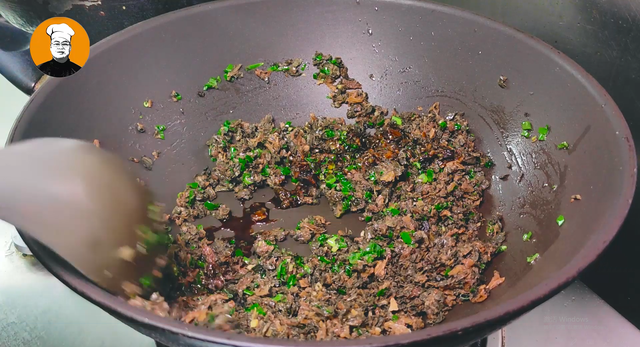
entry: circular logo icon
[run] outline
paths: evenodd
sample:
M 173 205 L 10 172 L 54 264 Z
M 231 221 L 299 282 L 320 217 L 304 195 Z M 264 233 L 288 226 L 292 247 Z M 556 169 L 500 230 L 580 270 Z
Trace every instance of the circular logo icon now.
M 62 17 L 55 17 L 42 22 L 35 30 L 32 35 L 30 43 L 30 50 L 33 61 L 41 72 L 52 77 L 65 77 L 70 76 L 79 71 L 86 62 L 89 56 L 90 50 L 90 40 L 84 28 L 78 23 L 70 18 Z

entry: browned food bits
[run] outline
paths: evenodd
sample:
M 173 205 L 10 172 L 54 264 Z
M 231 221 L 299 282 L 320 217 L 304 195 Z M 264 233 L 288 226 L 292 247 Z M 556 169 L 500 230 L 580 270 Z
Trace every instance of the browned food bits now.
M 349 124 L 342 118 L 311 117 L 305 124 L 284 122 L 277 126 L 271 115 L 254 124 L 238 120 L 224 121 L 207 142 L 209 155 L 215 164 L 196 175 L 178 195 L 171 217 L 179 229 L 169 256 L 170 271 L 163 276 L 172 289 L 168 304 L 158 296 L 148 301 L 137 298 L 130 304 L 191 324 L 259 336 L 305 340 L 353 339 L 368 336 L 403 334 L 442 322 L 453 307 L 464 302 L 483 302 L 504 279 L 495 271 L 491 279 L 483 277 L 485 265 L 505 249 L 505 234 L 500 216 L 485 220 L 479 211 L 484 192 L 491 184 L 485 170 L 494 163 L 477 149 L 463 113 L 443 111 L 436 102 L 425 112 L 391 112 L 370 102 L 360 83 L 351 77 L 342 59 L 317 52 L 313 58 L 314 76 L 319 85 L 329 90 L 332 107 L 347 106 L 347 118 L 355 119 Z M 264 201 L 244 206 L 242 216 L 231 215 L 230 208 L 215 201 L 219 192 L 232 192 L 239 201 L 250 201 L 259 188 L 271 188 L 275 194 L 270 202 L 280 209 L 319 204 L 321 197 L 327 198 L 334 216 L 356 213 L 363 216 L 363 229 L 327 234 L 329 222 L 321 215 L 307 216 L 290 229 L 274 228 L 251 232 L 253 224 L 270 224 L 269 209 Z M 294 76 L 302 71 L 301 61 L 291 60 L 254 73 L 266 80 L 274 69 Z M 311 256 L 296 254 L 277 244 L 289 238 L 310 246 Z M 206 216 L 219 219 L 221 226 L 199 225 Z M 234 238 L 225 238 L 218 231 L 234 230 Z
M 508 78 L 505 76 L 501 75 L 499 78 L 498 83 L 499 87 L 503 89 L 505 89 L 507 88 L 507 84 Z
M 153 166 L 153 161 L 151 158 L 144 156 L 141 157 L 140 162 L 144 168 L 150 171 L 152 170 Z

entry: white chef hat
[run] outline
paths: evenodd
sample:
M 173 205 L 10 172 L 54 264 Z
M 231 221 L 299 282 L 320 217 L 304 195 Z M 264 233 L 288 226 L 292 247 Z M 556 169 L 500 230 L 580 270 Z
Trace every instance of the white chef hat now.
M 64 23 L 60 24 L 53 24 L 47 27 L 47 34 L 51 37 L 52 41 L 55 38 L 63 38 L 69 41 L 71 40 L 71 38 L 75 33 L 73 29 L 68 25 Z

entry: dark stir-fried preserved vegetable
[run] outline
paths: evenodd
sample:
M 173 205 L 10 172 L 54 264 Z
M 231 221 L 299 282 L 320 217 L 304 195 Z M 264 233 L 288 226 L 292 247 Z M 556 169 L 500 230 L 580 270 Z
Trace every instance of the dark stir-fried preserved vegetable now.
M 463 113 L 444 112 L 436 102 L 425 112 L 396 112 L 371 104 L 360 83 L 350 77 L 342 59 L 319 53 L 313 57 L 314 79 L 327 87 L 334 107 L 348 105 L 347 118 L 355 119 L 355 124 L 347 124 L 344 119 L 311 116 L 307 124 L 275 123 L 271 116 L 265 116 L 259 124 L 251 124 L 240 120 L 226 121 L 207 143 L 213 165 L 196 176 L 179 195 L 170 217 L 180 229 L 168 254 L 173 263 L 165 278 L 170 284 L 161 297 L 157 292 L 148 300 L 133 298 L 132 304 L 184 322 L 256 336 L 316 340 L 363 337 L 406 333 L 439 323 L 455 305 L 466 301 L 481 302 L 504 280 L 498 273 L 482 274 L 486 264 L 506 247 L 502 245 L 505 238 L 500 218 L 485 220 L 478 211 L 484 192 L 490 185 L 485 173 L 494 163 L 477 150 Z M 273 189 L 275 205 L 282 209 L 317 204 L 321 196 L 326 196 L 336 217 L 349 213 L 361 214 L 364 229 L 327 234 L 327 222 L 323 216 L 310 216 L 300 221 L 294 230 L 275 229 L 229 239 L 215 237 L 216 228 L 199 226 L 198 219 L 212 216 L 226 223 L 256 224 L 269 221 L 269 208 L 258 202 L 246 207 L 243 217 L 231 216 L 229 207 L 215 202 L 218 192 L 233 191 L 238 200 L 249 201 L 258 188 Z M 309 245 L 311 256 L 297 255 L 277 244 L 288 238 Z M 290 182 L 295 188 L 284 188 Z

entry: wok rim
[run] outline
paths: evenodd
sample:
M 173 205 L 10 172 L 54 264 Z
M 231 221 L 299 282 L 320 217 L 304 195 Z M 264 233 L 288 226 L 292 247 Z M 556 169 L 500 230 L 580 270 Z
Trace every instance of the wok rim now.
M 465 334 L 481 333 L 491 326 L 497 326 L 530 310 L 546 300 L 566 286 L 574 279 L 604 251 L 621 227 L 629 211 L 635 190 L 637 177 L 637 164 L 636 151 L 630 129 L 617 105 L 603 87 L 579 65 L 563 53 L 538 38 L 496 21 L 453 6 L 439 4 L 418 0 L 378 0 L 418 6 L 445 13 L 495 29 L 526 43 L 543 55 L 547 55 L 568 71 L 598 100 L 607 105 L 609 117 L 613 128 L 627 141 L 628 153 L 628 168 L 620 174 L 624 191 L 611 210 L 612 217 L 605 228 L 600 229 L 572 260 L 556 273 L 525 292 L 494 307 L 452 322 L 445 321 L 437 325 L 407 334 L 352 340 L 340 340 L 340 345 L 374 347 L 406 344 L 458 336 Z M 129 305 L 123 300 L 105 291 L 75 271 L 69 271 L 63 263 L 57 262 L 39 243 L 20 232 L 22 237 L 35 256 L 54 276 L 79 295 L 127 324 L 141 325 L 146 330 L 155 330 L 205 342 L 247 347 L 270 346 L 332 346 L 336 341 L 301 341 L 289 339 L 256 338 L 234 333 L 217 331 L 190 325 L 168 318 L 162 318 L 144 310 Z M 161 24 L 205 9 L 210 10 L 227 6 L 267 0 L 224 0 L 192 6 L 158 16 L 133 25 L 104 39 L 92 46 L 92 54 L 98 54 L 123 40 Z M 31 97 L 14 123 L 7 140 L 7 146 L 15 141 L 15 132 L 27 109 L 43 90 L 55 87 L 63 79 L 49 79 Z

